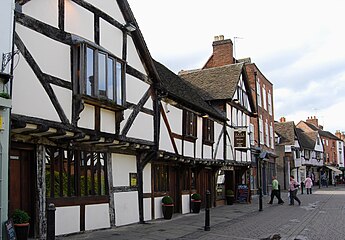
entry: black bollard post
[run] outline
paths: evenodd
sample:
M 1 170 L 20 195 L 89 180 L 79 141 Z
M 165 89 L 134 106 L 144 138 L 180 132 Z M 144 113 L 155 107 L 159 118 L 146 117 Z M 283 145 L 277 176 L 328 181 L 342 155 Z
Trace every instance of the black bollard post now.
M 263 206 L 262 197 L 263 199 L 262 188 L 261 187 L 258 188 L 259 194 L 259 211 L 262 211 L 263 210 Z
M 302 181 L 301 184 L 301 194 L 303 194 L 304 183 Z
M 206 231 L 210 231 L 210 208 L 211 198 L 211 194 L 209 190 L 207 190 L 206 193 L 206 200 L 205 217 L 205 225 L 204 230 Z
M 52 203 L 51 202 L 48 206 L 47 211 L 47 240 L 55 240 L 55 213 L 56 209 L 54 204 Z

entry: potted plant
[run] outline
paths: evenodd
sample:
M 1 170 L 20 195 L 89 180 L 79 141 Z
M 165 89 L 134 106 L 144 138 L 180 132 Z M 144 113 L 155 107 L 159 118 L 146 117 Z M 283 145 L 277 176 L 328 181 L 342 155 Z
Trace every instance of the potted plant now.
M 201 195 L 197 193 L 193 193 L 195 194 L 192 194 L 191 199 L 191 204 L 192 212 L 194 213 L 198 213 L 200 212 L 201 204 Z
M 19 209 L 17 209 L 13 212 L 12 217 L 12 219 L 13 221 L 16 234 L 18 240 L 26 240 L 28 239 L 29 231 L 29 222 L 30 218 L 27 212 L 24 211 Z
M 173 198 L 167 195 L 162 198 L 162 207 L 164 219 L 171 219 L 174 211 L 174 205 Z
M 231 189 L 228 189 L 226 192 L 226 197 L 227 205 L 233 205 L 234 201 L 235 198 L 234 193 Z

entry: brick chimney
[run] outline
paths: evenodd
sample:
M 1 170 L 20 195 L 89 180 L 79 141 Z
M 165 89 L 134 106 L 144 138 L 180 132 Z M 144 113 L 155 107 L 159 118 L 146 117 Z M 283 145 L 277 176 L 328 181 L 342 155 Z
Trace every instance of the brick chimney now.
M 318 118 L 317 120 L 316 116 L 312 116 L 309 118 L 308 116 L 308 120 L 307 118 L 306 122 L 312 124 L 316 127 L 319 128 L 318 122 Z
M 202 69 L 204 69 L 223 66 L 226 65 L 232 64 L 234 63 L 233 52 L 233 44 L 231 40 L 232 39 L 228 39 L 224 40 L 224 35 L 214 36 L 214 41 L 212 45 L 213 47 L 213 53 L 211 57 L 208 60 Z
M 339 137 L 337 138 L 342 139 L 342 135 L 340 131 L 341 130 L 336 130 L 336 134 L 335 132 L 336 137 Z
M 286 122 L 286 118 L 285 117 L 281 117 L 280 120 L 281 124 L 282 123 Z

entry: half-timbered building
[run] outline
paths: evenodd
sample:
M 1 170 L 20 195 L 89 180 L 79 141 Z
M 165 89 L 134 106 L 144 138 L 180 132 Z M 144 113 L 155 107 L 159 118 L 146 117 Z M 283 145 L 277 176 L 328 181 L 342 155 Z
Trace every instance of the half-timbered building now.
M 154 204 L 151 198 L 144 198 L 144 193 L 151 193 L 151 166 L 149 162 L 156 157 L 158 142 L 158 120 L 159 112 L 157 96 L 155 88 L 158 76 L 146 45 L 127 1 L 95 0 L 16 0 L 14 44 L 21 58 L 14 72 L 12 91 L 13 105 L 11 119 L 11 132 L 9 214 L 17 207 L 28 211 L 31 217 L 31 236 L 44 239 L 47 231 L 46 209 L 49 204 L 54 204 L 56 208 L 56 220 L 55 225 L 56 235 L 123 225 L 153 219 L 151 208 Z

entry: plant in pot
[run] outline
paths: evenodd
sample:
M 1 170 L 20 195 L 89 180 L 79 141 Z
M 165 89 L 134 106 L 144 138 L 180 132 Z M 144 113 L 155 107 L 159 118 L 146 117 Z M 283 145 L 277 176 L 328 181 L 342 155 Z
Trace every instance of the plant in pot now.
M 162 199 L 162 205 L 163 215 L 164 219 L 171 219 L 174 211 L 174 205 L 173 198 L 169 196 L 164 196 Z
M 231 189 L 228 189 L 226 192 L 226 197 L 227 205 L 233 205 L 234 201 L 235 198 L 234 193 Z
M 201 195 L 197 193 L 193 193 L 195 194 L 192 194 L 191 199 L 191 204 L 192 212 L 194 213 L 198 213 L 200 212 L 201 204 Z
M 13 212 L 12 217 L 12 219 L 13 221 L 16 234 L 18 240 L 24 240 L 28 239 L 29 231 L 29 222 L 30 218 L 27 212 L 24 211 L 19 209 L 17 209 Z

